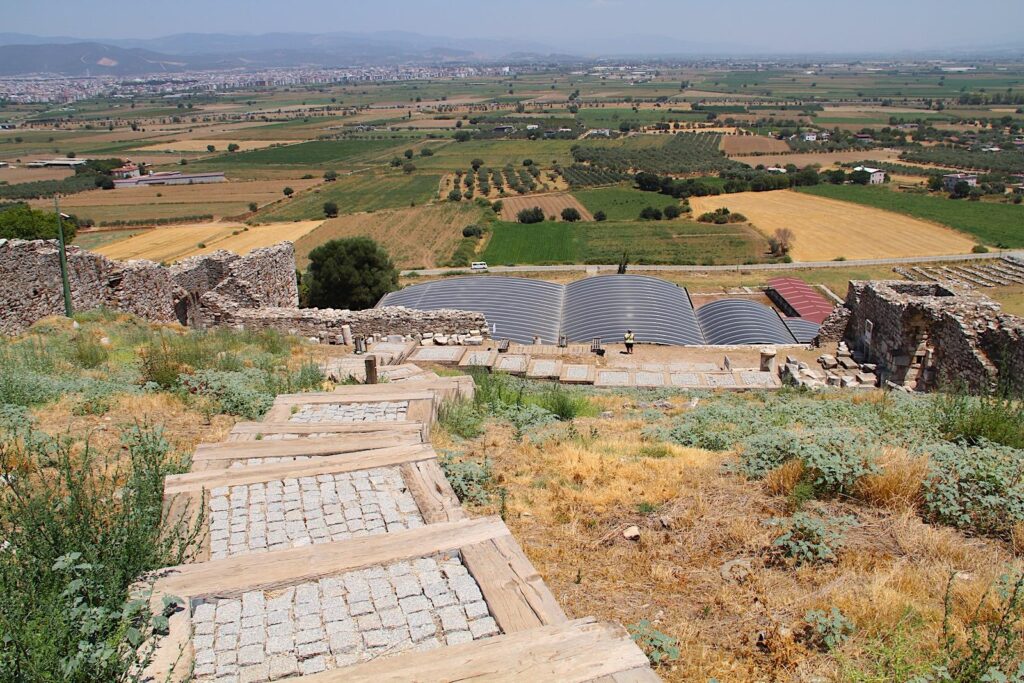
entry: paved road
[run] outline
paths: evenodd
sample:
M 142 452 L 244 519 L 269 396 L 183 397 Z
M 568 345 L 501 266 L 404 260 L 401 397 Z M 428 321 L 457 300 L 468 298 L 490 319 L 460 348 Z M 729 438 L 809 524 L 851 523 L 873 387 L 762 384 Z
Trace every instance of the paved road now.
M 801 262 L 768 264 L 726 265 L 701 266 L 697 265 L 629 265 L 629 273 L 641 271 L 707 272 L 747 271 L 768 270 L 792 270 L 816 268 L 872 266 L 970 261 L 999 258 L 1008 255 L 1024 258 L 1024 251 L 1004 251 L 981 254 L 969 254 L 957 255 L 835 261 Z M 568 265 L 536 265 L 492 266 L 486 271 L 491 274 L 530 272 L 585 272 L 589 274 L 617 271 L 617 264 L 602 265 L 570 264 Z M 457 272 L 470 273 L 468 269 L 437 268 L 402 272 L 402 274 L 439 275 Z

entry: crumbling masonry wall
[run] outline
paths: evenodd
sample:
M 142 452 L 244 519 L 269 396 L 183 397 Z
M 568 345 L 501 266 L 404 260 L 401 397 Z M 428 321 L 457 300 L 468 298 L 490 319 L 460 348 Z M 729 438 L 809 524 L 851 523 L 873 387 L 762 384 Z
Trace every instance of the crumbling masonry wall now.
M 235 309 L 217 317 L 216 324 L 236 326 L 253 330 L 272 329 L 285 333 L 314 337 L 325 343 L 342 343 L 342 326 L 349 325 L 352 335 L 384 337 L 391 335 L 420 337 L 429 333 L 444 335 L 486 335 L 487 323 L 482 313 L 457 310 L 443 310 L 424 311 L 402 307 L 384 307 L 358 311 L 327 309 L 270 308 L 254 309 Z
M 173 301 L 174 284 L 170 272 L 158 264 L 148 261 L 117 262 L 76 247 L 68 247 L 67 252 L 73 307 L 78 311 L 104 307 L 134 314 L 151 321 L 168 322 L 175 320 Z M 6 334 L 19 334 L 39 319 L 64 313 L 63 292 L 60 273 L 59 250 L 56 241 L 0 240 L 0 331 Z
M 150 321 L 198 324 L 213 316 L 208 307 L 218 312 L 224 309 L 297 306 L 298 298 L 293 245 L 287 242 L 240 256 L 224 251 L 188 259 L 169 268 L 147 260 L 119 262 L 74 246 L 67 247 L 69 278 L 74 309 L 79 311 L 104 307 L 136 315 Z M 19 334 L 39 319 L 64 313 L 58 246 L 55 241 L 0 240 L 0 333 Z
M 865 361 L 878 364 L 880 373 L 888 381 L 919 390 L 926 390 L 963 383 L 976 392 L 991 389 L 1001 381 L 1019 385 L 1024 381 L 1024 319 L 1002 313 L 998 303 L 980 293 L 946 284 L 900 281 L 852 281 L 849 286 L 845 307 L 848 312 L 842 335 Z M 834 329 L 840 330 L 840 316 L 835 316 Z

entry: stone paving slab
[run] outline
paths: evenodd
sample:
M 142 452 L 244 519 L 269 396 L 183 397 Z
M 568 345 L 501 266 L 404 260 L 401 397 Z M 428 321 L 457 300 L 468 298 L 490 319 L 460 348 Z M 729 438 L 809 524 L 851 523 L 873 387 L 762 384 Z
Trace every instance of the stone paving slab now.
M 701 385 L 698 373 L 694 372 L 670 372 L 669 377 L 671 385 L 677 387 L 700 387 Z
M 561 373 L 562 362 L 556 359 L 541 358 L 543 359 L 535 359 L 531 360 L 528 366 L 526 374 L 527 378 L 548 379 L 558 379 Z
M 430 362 L 441 364 L 458 364 L 466 350 L 466 347 L 456 346 L 427 346 L 416 349 L 409 358 L 410 361 Z
M 733 388 L 738 386 L 738 382 L 732 373 L 703 373 L 703 377 L 708 387 L 715 388 Z
M 593 384 L 596 378 L 596 367 L 586 364 L 563 364 L 562 372 L 559 378 L 560 382 L 570 384 Z
M 476 582 L 456 554 L 404 561 L 348 572 L 275 590 L 245 592 L 238 598 L 216 598 L 192 602 L 194 680 L 257 683 L 298 675 L 309 675 L 407 651 L 424 651 L 501 634 Z
M 215 488 L 211 491 L 209 505 L 210 559 L 342 540 L 422 526 L 424 522 L 398 466 Z
M 498 354 L 497 350 L 483 349 L 475 349 L 466 352 L 459 363 L 459 367 L 480 367 L 491 368 L 494 364 Z
M 650 371 L 642 370 L 635 373 L 634 379 L 636 386 L 651 387 L 657 387 L 666 386 L 665 373 L 660 371 Z
M 615 370 L 597 369 L 596 374 L 595 386 L 631 386 L 631 372 L 624 370 Z
M 512 354 L 501 354 L 492 368 L 497 371 L 506 372 L 511 374 L 522 375 L 526 373 L 530 359 L 528 355 Z
M 756 387 L 760 388 L 777 386 L 777 383 L 772 373 L 756 371 L 739 371 L 741 383 L 745 386 Z
M 391 401 L 389 402 L 335 403 L 323 403 L 303 405 L 289 417 L 288 421 L 293 423 L 386 422 L 405 421 L 409 406 L 409 401 Z

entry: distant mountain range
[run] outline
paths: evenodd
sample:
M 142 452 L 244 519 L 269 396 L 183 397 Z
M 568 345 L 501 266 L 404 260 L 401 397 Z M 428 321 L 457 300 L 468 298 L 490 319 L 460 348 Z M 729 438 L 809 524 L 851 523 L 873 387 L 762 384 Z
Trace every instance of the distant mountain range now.
M 0 76 L 47 73 L 77 76 L 109 74 L 123 76 L 182 71 L 306 66 L 317 67 L 337 67 L 407 63 L 437 64 L 448 61 L 507 60 L 519 63 L 527 61 L 566 62 L 588 58 L 620 56 L 711 57 L 770 55 L 774 52 L 758 46 L 723 43 L 695 43 L 661 35 L 620 35 L 598 39 L 570 38 L 556 46 L 535 41 L 510 39 L 458 39 L 395 31 L 359 33 L 270 33 L 257 35 L 186 33 L 146 39 L 84 39 L 66 36 L 41 36 L 18 33 L 0 33 Z M 1024 56 L 1024 45 L 988 46 L 983 52 L 1002 57 Z M 982 52 L 978 49 L 945 47 L 945 55 L 963 57 Z

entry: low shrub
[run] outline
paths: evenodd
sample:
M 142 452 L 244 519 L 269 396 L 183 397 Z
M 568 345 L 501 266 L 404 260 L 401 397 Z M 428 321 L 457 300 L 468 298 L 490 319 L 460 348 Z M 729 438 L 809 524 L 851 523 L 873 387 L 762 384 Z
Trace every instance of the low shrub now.
M 449 401 L 441 406 L 438 412 L 438 423 L 449 433 L 467 439 L 474 438 L 482 433 L 482 424 L 483 420 L 473 403 L 466 401 Z
M 836 607 L 832 607 L 829 611 L 819 610 L 809 610 L 803 618 L 807 625 L 805 632 L 804 639 L 810 646 L 825 652 L 829 652 L 835 650 L 848 640 L 855 630 L 854 624 Z
M 765 524 L 782 528 L 784 532 L 773 540 L 769 553 L 775 561 L 792 561 L 796 566 L 834 562 L 837 558 L 837 551 L 842 547 L 844 532 L 850 527 L 856 524 L 856 520 L 848 516 L 826 519 L 803 512 L 797 512 L 790 517 L 766 519 Z
M 627 626 L 627 630 L 633 640 L 644 652 L 652 665 L 657 666 L 665 665 L 670 662 L 678 660 L 680 655 L 680 648 L 678 639 L 670 636 L 654 628 L 649 620 L 645 619 Z
M 447 478 L 460 502 L 483 505 L 489 502 L 490 496 L 488 489 L 493 483 L 493 477 L 489 460 L 485 459 L 479 461 L 463 459 L 451 453 L 442 453 L 438 461 Z
M 973 533 L 1009 538 L 1014 525 L 1024 520 L 1024 451 L 982 441 L 974 445 L 965 442 L 953 443 L 939 443 L 921 448 L 929 454 L 929 469 L 923 485 L 923 505 L 926 518 Z

